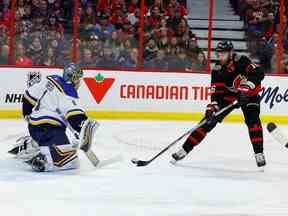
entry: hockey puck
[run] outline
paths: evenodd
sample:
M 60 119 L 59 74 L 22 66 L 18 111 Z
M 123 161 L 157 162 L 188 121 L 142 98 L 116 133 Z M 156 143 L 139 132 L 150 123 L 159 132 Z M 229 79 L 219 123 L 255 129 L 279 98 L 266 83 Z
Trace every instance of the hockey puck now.
M 276 129 L 277 127 L 275 123 L 271 122 L 267 124 L 267 129 L 270 133 Z

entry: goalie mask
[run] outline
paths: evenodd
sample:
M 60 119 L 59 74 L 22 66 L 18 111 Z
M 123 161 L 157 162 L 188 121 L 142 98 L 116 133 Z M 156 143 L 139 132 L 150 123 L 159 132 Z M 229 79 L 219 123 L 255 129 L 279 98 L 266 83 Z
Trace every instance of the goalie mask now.
M 74 63 L 70 63 L 64 67 L 63 74 L 63 78 L 65 81 L 66 82 L 71 84 L 76 88 L 74 89 L 78 89 L 80 85 L 80 81 L 83 76 L 83 72 L 80 67 L 76 64 Z

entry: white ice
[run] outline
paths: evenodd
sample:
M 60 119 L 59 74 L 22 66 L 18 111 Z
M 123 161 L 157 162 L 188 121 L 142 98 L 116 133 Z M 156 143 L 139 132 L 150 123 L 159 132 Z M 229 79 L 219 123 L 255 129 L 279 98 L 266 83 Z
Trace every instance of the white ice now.
M 239 124 L 222 123 L 208 136 L 206 140 L 190 153 L 188 158 L 174 166 L 169 163 L 171 153 L 181 146 L 182 142 L 146 167 L 136 167 L 129 161 L 134 157 L 144 160 L 148 159 L 184 132 L 195 125 L 196 122 L 121 121 L 100 121 L 100 127 L 95 138 L 94 150 L 102 161 L 101 167 L 95 169 L 80 151 L 81 169 L 77 171 L 65 171 L 57 173 L 34 173 L 28 167 L 12 158 L 7 152 L 18 136 L 25 133 L 26 129 L 25 121 L 17 120 L 1 120 L 0 151 L 0 216 L 48 216 L 57 215 L 78 216 L 82 215 L 90 216 L 188 216 L 269 216 L 288 215 L 288 149 L 274 141 L 265 129 L 265 149 L 267 164 L 264 172 L 259 172 L 256 166 L 246 127 Z M 288 126 L 280 126 L 284 132 L 288 135 Z

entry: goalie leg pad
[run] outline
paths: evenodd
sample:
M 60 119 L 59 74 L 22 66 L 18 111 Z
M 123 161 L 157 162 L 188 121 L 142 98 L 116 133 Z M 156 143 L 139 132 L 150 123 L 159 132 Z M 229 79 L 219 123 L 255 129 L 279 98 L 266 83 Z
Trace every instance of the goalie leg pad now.
M 77 154 L 77 148 L 72 144 L 70 144 L 65 132 L 65 128 L 50 126 L 38 125 L 40 126 L 29 125 L 29 131 L 31 135 L 37 142 L 39 146 L 39 153 L 33 157 L 36 157 L 27 164 L 30 164 L 33 170 L 40 171 L 54 171 L 61 170 L 74 169 L 79 168 L 79 160 Z M 36 169 L 39 164 L 39 170 Z M 38 154 L 41 153 L 41 155 Z
M 87 119 L 83 124 L 83 125 L 80 132 L 80 141 L 79 139 L 80 145 L 80 149 L 84 151 L 84 152 L 88 152 L 90 150 L 92 143 L 94 135 L 96 130 L 99 126 L 99 124 L 97 121 L 89 119 Z

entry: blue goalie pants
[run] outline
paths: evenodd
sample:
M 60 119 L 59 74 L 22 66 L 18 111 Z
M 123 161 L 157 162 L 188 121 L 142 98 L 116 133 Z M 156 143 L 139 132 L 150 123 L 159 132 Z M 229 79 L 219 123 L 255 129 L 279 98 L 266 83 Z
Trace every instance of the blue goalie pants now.
M 71 144 L 65 132 L 66 128 L 54 126 L 49 124 L 37 125 L 31 125 L 30 123 L 28 127 L 30 135 L 38 144 L 40 149 L 40 152 L 46 157 L 47 163 L 45 166 L 45 171 L 53 171 L 79 168 L 79 160 L 77 154 L 77 146 Z

